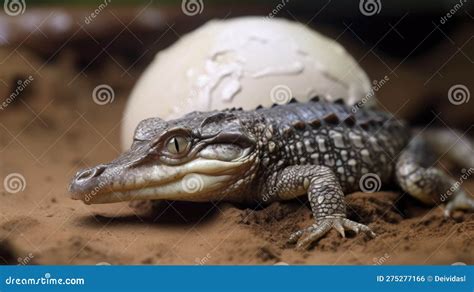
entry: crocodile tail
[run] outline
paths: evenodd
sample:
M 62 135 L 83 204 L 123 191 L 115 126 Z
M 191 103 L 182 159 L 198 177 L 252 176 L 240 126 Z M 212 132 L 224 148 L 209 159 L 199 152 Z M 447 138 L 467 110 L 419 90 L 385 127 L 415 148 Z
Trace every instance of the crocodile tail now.
M 428 129 L 420 133 L 429 145 L 438 155 L 438 159 L 446 158 L 453 162 L 458 166 L 462 168 L 469 169 L 474 168 L 474 140 L 465 133 L 451 129 Z

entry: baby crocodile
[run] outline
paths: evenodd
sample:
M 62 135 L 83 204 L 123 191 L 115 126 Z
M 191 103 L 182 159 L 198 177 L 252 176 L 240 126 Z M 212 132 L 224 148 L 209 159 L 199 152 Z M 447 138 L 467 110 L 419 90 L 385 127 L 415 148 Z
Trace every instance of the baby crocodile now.
M 346 218 L 346 206 L 344 195 L 356 191 L 374 191 L 395 181 L 406 192 L 428 204 L 443 202 L 442 196 L 455 184 L 454 180 L 432 165 L 435 161 L 428 155 L 426 137 L 422 133 L 412 137 L 405 124 L 387 113 L 350 107 L 339 102 L 332 103 L 315 98 L 307 103 L 299 103 L 294 100 L 287 104 L 247 111 L 240 109 L 205 112 L 193 112 L 175 120 L 167 121 L 157 118 L 146 119 L 138 125 L 131 148 L 114 161 L 77 172 L 69 188 L 73 199 L 78 199 L 90 204 L 137 200 L 227 201 L 249 203 L 268 203 L 274 201 L 288 200 L 307 194 L 316 223 L 291 235 L 289 240 L 302 248 L 306 248 L 333 228 L 344 236 L 345 229 L 376 236 L 369 227 Z M 450 198 L 449 210 L 474 207 L 473 200 L 459 187 Z

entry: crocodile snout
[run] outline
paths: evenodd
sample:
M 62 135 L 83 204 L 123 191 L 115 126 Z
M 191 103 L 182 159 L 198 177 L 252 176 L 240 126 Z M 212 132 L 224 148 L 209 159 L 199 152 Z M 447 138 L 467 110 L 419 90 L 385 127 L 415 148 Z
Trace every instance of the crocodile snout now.
M 90 192 L 93 192 L 96 188 L 100 188 L 103 183 L 102 175 L 106 169 L 106 165 L 99 165 L 94 167 L 82 170 L 76 173 L 71 182 L 69 187 L 69 191 L 72 195 L 72 199 L 84 200 L 84 195 Z

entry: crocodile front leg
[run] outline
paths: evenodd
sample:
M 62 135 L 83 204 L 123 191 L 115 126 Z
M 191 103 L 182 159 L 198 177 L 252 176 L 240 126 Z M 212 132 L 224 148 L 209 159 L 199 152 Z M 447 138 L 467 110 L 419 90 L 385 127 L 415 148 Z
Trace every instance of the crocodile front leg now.
M 344 194 L 340 185 L 336 177 L 330 168 L 322 166 L 303 165 L 305 166 L 291 166 L 286 168 L 279 173 L 271 180 L 267 186 L 266 198 L 285 200 L 291 199 L 307 193 L 310 204 L 316 223 L 311 226 L 292 234 L 289 239 L 290 243 L 298 243 L 297 248 L 308 248 L 314 242 L 323 236 L 334 227 L 344 238 L 346 229 L 352 230 L 356 233 L 363 232 L 372 237 L 376 235 L 365 225 L 352 221 L 346 218 L 346 204 L 344 200 Z

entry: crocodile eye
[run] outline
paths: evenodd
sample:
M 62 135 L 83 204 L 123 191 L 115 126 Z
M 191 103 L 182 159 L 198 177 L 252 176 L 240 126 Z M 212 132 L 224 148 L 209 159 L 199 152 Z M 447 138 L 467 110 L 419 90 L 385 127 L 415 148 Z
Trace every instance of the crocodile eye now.
M 189 138 L 184 136 L 175 136 L 168 140 L 167 147 L 167 151 L 172 154 L 181 154 L 189 150 L 190 146 L 191 146 L 191 142 Z

